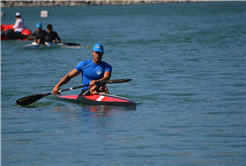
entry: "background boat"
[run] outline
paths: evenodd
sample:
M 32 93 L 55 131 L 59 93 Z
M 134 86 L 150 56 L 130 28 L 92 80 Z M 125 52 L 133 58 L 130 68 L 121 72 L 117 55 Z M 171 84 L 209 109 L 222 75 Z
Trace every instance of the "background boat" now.
M 12 41 L 13 40 L 28 40 L 27 37 L 28 36 L 31 34 L 31 30 L 30 30 L 26 28 L 24 28 L 24 30 L 20 33 L 22 34 L 14 34 L 16 33 L 11 34 Z M 5 32 L 10 29 L 11 29 L 15 30 L 13 28 L 13 24 L 8 25 L 2 24 L 1 23 L 1 32 L 3 31 L 4 32 Z M 1 40 L 8 40 L 5 35 L 3 35 L 1 34 Z

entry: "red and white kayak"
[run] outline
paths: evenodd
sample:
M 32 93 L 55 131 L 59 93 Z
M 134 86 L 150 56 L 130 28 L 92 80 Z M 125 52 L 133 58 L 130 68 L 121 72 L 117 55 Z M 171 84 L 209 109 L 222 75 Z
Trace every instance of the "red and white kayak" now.
M 78 95 L 71 95 L 61 96 L 57 96 L 59 99 L 67 101 L 81 104 L 86 105 L 106 105 L 123 106 L 136 106 L 136 104 L 135 102 L 125 98 L 109 94 L 107 94 L 103 93 L 105 94 L 89 95 L 82 96 Z

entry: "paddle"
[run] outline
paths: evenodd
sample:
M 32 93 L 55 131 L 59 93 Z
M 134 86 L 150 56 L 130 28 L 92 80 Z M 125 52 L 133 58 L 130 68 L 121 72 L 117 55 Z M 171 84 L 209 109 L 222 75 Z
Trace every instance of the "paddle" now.
M 70 46 L 80 46 L 80 44 L 69 42 L 62 42 L 62 44 Z
M 49 93 L 41 94 L 34 94 L 29 96 L 23 97 L 17 100 L 16 102 L 18 105 L 25 106 L 31 104 L 44 97 L 45 96 L 51 95 L 52 94 L 50 91 Z M 119 83 L 131 81 L 133 79 L 117 79 L 113 80 L 105 80 L 97 82 L 97 84 L 104 84 Z M 59 92 L 69 91 L 70 90 L 70 91 L 76 89 L 84 87 L 89 86 L 89 84 L 85 85 L 79 86 L 69 88 L 69 89 L 59 90 Z

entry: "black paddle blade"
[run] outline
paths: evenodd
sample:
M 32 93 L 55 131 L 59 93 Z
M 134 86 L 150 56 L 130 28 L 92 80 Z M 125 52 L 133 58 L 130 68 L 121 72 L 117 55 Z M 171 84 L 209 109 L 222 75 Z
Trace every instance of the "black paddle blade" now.
M 131 81 L 133 79 L 117 79 L 113 80 L 107 80 L 99 81 L 99 83 L 110 83 L 108 84 L 113 83 L 119 83 Z
M 62 43 L 69 46 L 80 46 L 80 44 L 69 42 L 65 42 L 67 43 Z
M 18 105 L 25 106 L 31 104 L 40 99 L 44 97 L 46 94 L 36 94 L 28 96 L 18 99 L 16 102 Z

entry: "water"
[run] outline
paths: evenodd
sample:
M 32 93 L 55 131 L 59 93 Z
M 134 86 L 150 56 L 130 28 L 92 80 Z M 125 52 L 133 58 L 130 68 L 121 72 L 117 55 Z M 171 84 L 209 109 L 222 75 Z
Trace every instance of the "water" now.
M 65 7 L 2 8 L 6 15 L 1 21 L 6 25 L 14 22 L 14 13 L 20 11 L 27 27 L 33 31 L 37 22 L 41 22 L 45 28 L 50 22 L 63 41 L 79 43 L 81 47 L 70 47 L 28 51 L 19 49 L 31 41 L 1 41 L 1 126 L 2 132 L 1 136 L 2 165 L 106 165 L 164 165 L 195 166 L 199 165 L 228 166 L 240 166 L 245 165 L 245 2 L 207 2 L 205 3 L 184 3 L 132 5 Z M 105 48 L 104 60 L 113 66 L 112 79 L 127 78 L 132 78 L 132 82 L 108 85 L 110 93 L 134 100 L 138 104 L 136 109 L 121 107 L 84 106 L 57 100 L 55 96 L 48 96 L 27 107 L 20 107 L 15 104 L 16 100 L 27 95 L 50 92 L 58 81 L 81 61 L 92 58 L 91 49 L 95 43 L 102 43 Z M 81 79 L 79 75 L 61 88 L 64 89 L 81 84 Z M 40 12 L 44 9 L 49 10 L 49 18 L 40 18 Z M 76 90 L 62 94 L 78 94 L 80 90 Z

